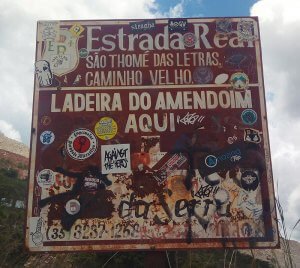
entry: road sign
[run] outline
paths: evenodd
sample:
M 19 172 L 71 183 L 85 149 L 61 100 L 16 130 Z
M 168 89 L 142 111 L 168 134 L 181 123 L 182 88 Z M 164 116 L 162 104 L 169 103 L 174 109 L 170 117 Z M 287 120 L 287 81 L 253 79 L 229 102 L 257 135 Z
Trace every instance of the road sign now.
M 207 18 L 92 21 L 38 21 L 29 188 L 27 212 L 26 245 L 30 251 L 75 251 L 219 248 L 250 248 L 275 247 L 278 243 L 278 236 L 266 116 L 258 22 L 256 17 L 239 18 Z

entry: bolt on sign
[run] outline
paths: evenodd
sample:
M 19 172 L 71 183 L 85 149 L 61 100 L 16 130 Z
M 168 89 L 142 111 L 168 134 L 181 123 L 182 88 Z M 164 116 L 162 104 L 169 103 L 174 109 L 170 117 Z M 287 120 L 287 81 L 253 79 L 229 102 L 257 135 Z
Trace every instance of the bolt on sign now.
M 31 251 L 79 251 L 216 248 L 265 248 L 278 246 L 278 236 L 266 116 L 258 22 L 256 17 L 239 18 L 203 18 L 103 21 L 38 21 L 30 170 L 26 233 L 26 246 Z

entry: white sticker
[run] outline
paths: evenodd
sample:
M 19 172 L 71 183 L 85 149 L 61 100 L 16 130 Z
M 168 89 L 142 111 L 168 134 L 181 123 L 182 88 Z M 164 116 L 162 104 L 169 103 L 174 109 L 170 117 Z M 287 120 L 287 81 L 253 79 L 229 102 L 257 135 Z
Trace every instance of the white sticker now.
M 45 187 L 49 187 L 53 185 L 55 180 L 55 175 L 53 171 L 49 169 L 44 169 L 40 171 L 37 176 L 37 182 L 39 186 L 43 188 Z
M 229 76 L 228 74 L 224 73 L 220 74 L 215 78 L 215 84 L 218 84 L 219 85 L 224 83 L 228 80 Z
M 60 26 L 60 22 L 58 21 L 40 21 L 39 24 L 38 37 L 38 41 L 44 41 L 46 40 L 57 41 L 59 40 Z
M 53 132 L 49 130 L 47 130 L 43 132 L 42 133 L 40 136 L 40 140 L 42 144 L 47 145 L 52 144 L 55 139 L 55 136 Z
M 77 214 L 80 210 L 80 205 L 79 201 L 75 199 L 73 199 L 69 200 L 66 204 L 66 210 L 68 214 L 73 215 Z
M 90 157 L 97 151 L 98 145 L 97 139 L 93 133 L 90 130 L 82 128 L 81 129 L 77 129 L 72 132 L 67 141 L 65 147 L 67 152 L 69 156 L 75 160 L 84 160 Z
M 117 173 L 126 173 L 131 171 L 130 150 L 130 145 L 128 144 L 117 144 L 115 145 L 102 145 L 101 148 L 101 158 L 102 174 Z
M 45 42 L 45 47 L 42 60 L 49 62 L 52 71 L 54 75 L 61 76 L 69 73 L 76 69 L 78 65 L 79 61 L 78 46 L 78 37 L 73 36 L 67 29 L 60 29 L 59 37 L 59 41 L 49 41 Z
M 29 230 L 29 247 L 39 247 L 43 245 L 44 235 L 43 237 L 44 229 L 44 221 L 42 217 L 31 217 L 29 223 L 30 223 Z

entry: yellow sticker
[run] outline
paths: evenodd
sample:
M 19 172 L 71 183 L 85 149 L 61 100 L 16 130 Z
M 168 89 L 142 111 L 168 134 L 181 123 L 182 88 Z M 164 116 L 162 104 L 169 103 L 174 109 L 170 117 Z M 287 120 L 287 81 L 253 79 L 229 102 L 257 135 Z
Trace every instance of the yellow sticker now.
M 75 24 L 70 28 L 69 32 L 70 31 L 73 36 L 78 37 L 79 37 L 80 34 L 84 31 L 84 27 L 79 24 Z
M 95 134 L 102 140 L 109 140 L 113 138 L 117 133 L 118 129 L 118 126 L 115 120 L 109 117 L 103 117 L 96 123 L 95 128 Z

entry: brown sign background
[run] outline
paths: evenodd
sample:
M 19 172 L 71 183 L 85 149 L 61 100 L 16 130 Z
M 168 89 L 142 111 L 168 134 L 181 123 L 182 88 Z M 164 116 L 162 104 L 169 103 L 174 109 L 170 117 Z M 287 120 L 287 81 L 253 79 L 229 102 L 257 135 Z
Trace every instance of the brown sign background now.
M 258 22 L 256 17 L 240 18 L 211 18 L 104 21 L 38 21 L 30 171 L 26 234 L 26 246 L 31 251 L 76 251 L 109 250 L 219 248 L 228 247 L 244 248 L 277 247 L 278 237 L 264 94 Z

